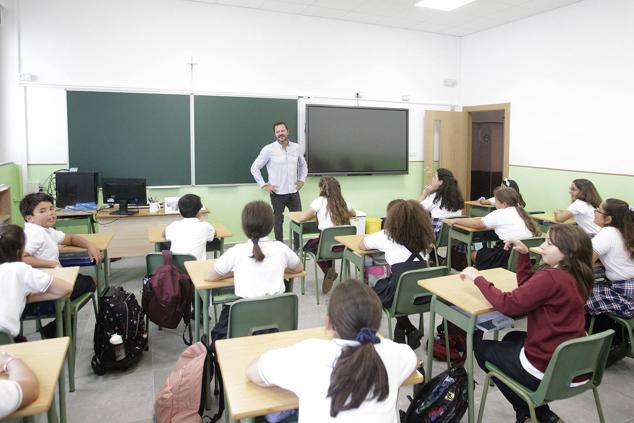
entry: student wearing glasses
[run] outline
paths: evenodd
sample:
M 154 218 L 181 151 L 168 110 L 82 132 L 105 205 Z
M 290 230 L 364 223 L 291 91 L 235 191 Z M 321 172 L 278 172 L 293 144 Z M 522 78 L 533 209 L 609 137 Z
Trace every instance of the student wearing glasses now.
M 598 332 L 611 328 L 615 329 L 613 344 L 608 361 L 609 366 L 624 356 L 630 349 L 627 339 L 622 339 L 622 331 L 617 328 L 615 323 L 607 314 L 614 314 L 628 319 L 634 317 L 634 229 L 633 214 L 628 205 L 625 201 L 610 198 L 604 201 L 594 212 L 594 222 L 602 229 L 592 238 L 593 254 L 593 263 L 600 261 L 605 269 L 606 280 L 596 282 L 593 288 L 592 294 L 585 307 L 590 316 L 596 316 L 594 332 Z

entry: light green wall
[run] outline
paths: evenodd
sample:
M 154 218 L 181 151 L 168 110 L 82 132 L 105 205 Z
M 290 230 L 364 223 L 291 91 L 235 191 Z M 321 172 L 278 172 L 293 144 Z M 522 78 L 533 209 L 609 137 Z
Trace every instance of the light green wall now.
M 11 191 L 12 207 L 12 223 L 22 225 L 23 221 L 20 215 L 18 207 L 19 202 L 22 197 L 22 187 L 19 166 L 12 163 L 0 165 L 0 184 L 4 184 L 8 185 Z
M 388 202 L 397 197 L 406 198 L 418 198 L 422 189 L 423 162 L 410 162 L 409 175 L 363 176 L 338 177 L 345 197 L 356 209 L 362 210 L 370 216 L 383 216 Z M 269 201 L 268 194 L 254 184 L 245 185 L 206 187 L 193 187 L 149 189 L 148 196 L 153 197 L 161 201 L 168 196 L 179 196 L 189 192 L 199 195 L 206 207 L 210 209 L 210 220 L 225 224 L 235 235 L 228 242 L 240 241 L 244 239 L 241 232 L 240 213 L 244 205 L 250 201 L 257 200 Z M 29 165 L 28 170 L 28 181 L 42 183 L 53 171 L 65 167 L 65 163 L 53 165 Z M 309 177 L 305 186 L 301 191 L 302 204 L 305 208 L 318 194 L 318 177 Z
M 510 177 L 516 180 L 527 203 L 527 209 L 551 211 L 557 208 L 565 208 L 569 202 L 568 189 L 570 182 L 576 178 L 586 178 L 593 181 L 604 198 L 613 197 L 623 199 L 634 204 L 634 176 L 624 176 L 511 166 Z M 423 188 L 423 162 L 410 162 L 409 175 L 403 175 L 339 177 L 345 199 L 357 209 L 365 211 L 367 215 L 379 217 L 384 215 L 386 203 L 395 198 L 418 198 Z M 233 242 L 243 240 L 240 223 L 240 211 L 247 202 L 260 199 L 268 202 L 268 195 L 254 184 L 245 185 L 213 187 L 192 187 L 157 189 L 150 189 L 148 195 L 162 201 L 165 196 L 178 196 L 188 193 L 195 193 L 201 197 L 206 207 L 211 210 L 210 220 L 225 224 L 236 235 L 228 242 Z M 57 165 L 29 165 L 28 170 L 28 181 L 33 182 L 43 182 L 53 171 L 65 167 L 64 163 Z M 318 177 L 309 177 L 305 186 L 301 192 L 302 204 L 305 208 L 318 194 Z
M 582 178 L 592 181 L 603 199 L 610 198 L 622 199 L 632 205 L 634 201 L 634 175 L 626 176 L 584 172 L 547 169 L 518 166 L 511 166 L 509 170 L 510 178 L 518 182 L 522 195 L 527 204 L 527 211 L 540 210 L 548 212 L 558 208 L 565 209 L 570 203 L 568 189 L 572 180 Z

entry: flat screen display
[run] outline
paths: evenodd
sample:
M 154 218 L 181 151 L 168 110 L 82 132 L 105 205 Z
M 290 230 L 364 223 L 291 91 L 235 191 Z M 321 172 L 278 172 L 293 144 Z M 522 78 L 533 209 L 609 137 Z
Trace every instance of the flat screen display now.
M 79 172 L 59 171 L 55 173 L 56 205 L 59 209 L 68 206 L 74 206 L 79 203 L 97 203 L 98 195 L 98 173 L 94 172 Z
M 104 202 L 109 204 L 114 203 L 119 203 L 123 201 L 128 204 L 137 205 L 147 205 L 146 186 L 146 180 L 141 178 L 104 178 L 102 181 L 102 186 Z
M 306 155 L 309 175 L 338 174 L 406 174 L 408 170 L 408 109 L 307 105 L 306 114 L 307 135 L 306 140 Z

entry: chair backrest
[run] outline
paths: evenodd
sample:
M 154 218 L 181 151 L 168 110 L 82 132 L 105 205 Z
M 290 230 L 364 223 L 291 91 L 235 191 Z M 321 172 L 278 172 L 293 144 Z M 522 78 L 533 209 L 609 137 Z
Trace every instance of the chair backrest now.
M 284 293 L 282 294 L 237 300 L 230 307 L 228 325 L 227 338 L 233 338 L 252 335 L 256 332 L 297 330 L 298 326 L 298 298 L 296 294 L 290 293 Z
M 582 337 L 564 342 L 557 347 L 545 372 L 544 377 L 535 394 L 537 401 L 553 401 L 568 398 L 599 385 L 601 382 L 606 363 L 609 350 L 614 331 L 611 329 L 597 334 Z M 586 383 L 573 387 L 569 386 L 577 376 L 591 374 L 590 380 Z
M 511 251 L 508 262 L 507 266 L 507 270 L 514 272 L 516 272 L 518 256 L 518 252 L 512 248 Z M 537 247 L 543 244 L 545 237 L 534 237 L 521 240 L 528 248 Z M 531 259 L 536 259 L 539 263 L 540 255 L 532 252 L 528 252 Z
M 163 264 L 163 258 L 162 253 L 151 253 L 146 255 L 146 270 L 147 274 L 153 274 L 157 267 Z M 172 254 L 173 265 L 176 265 L 181 272 L 186 274 L 187 272 L 184 265 L 185 261 L 195 261 L 196 259 L 193 255 L 177 254 Z
M 432 294 L 417 283 L 419 280 L 449 275 L 449 268 L 442 266 L 407 271 L 402 273 L 398 281 L 394 297 L 390 311 L 390 315 L 401 315 L 418 314 L 429 310 L 430 302 Z
M 343 251 L 332 251 L 333 247 L 343 245 L 334 239 L 335 236 L 352 235 L 356 235 L 356 227 L 351 225 L 344 225 L 342 226 L 337 226 L 325 229 L 321 232 L 320 239 L 317 251 L 317 259 L 320 260 L 341 259 L 343 255 Z
M 13 337 L 9 334 L 5 332 L 1 331 L 0 332 L 0 345 L 12 344 L 14 341 L 13 342 Z

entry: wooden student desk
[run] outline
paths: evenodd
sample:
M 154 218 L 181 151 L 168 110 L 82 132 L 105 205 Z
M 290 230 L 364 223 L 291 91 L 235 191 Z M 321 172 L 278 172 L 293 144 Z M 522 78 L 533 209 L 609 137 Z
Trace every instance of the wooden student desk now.
M 302 258 L 304 245 L 303 234 L 314 234 L 319 233 L 317 225 L 317 220 L 316 218 L 300 223 L 299 218 L 303 212 L 299 211 L 297 212 L 285 212 L 285 216 L 289 218 L 289 247 L 293 250 L 293 245 L 294 233 L 299 237 L 299 246 L 298 255 Z
M 364 277 L 365 257 L 367 255 L 382 253 L 378 250 L 362 250 L 358 248 L 365 235 L 348 235 L 336 236 L 335 239 L 346 247 L 343 253 L 342 266 L 342 280 L 349 278 L 349 263 L 354 264 L 362 279 Z M 357 273 L 357 278 L 359 277 Z
M 1 345 L 0 351 L 6 351 L 20 358 L 34 372 L 38 379 L 40 388 L 38 397 L 34 402 L 8 416 L 3 420 L 11 420 L 47 413 L 49 423 L 57 422 L 56 406 L 53 402 L 55 394 L 54 390 L 58 379 L 60 384 L 64 379 L 63 364 L 69 344 L 69 337 L 64 337 L 47 340 Z M 60 413 L 65 421 L 65 398 L 60 395 Z
M 207 251 L 213 251 L 216 258 L 216 252 L 224 253 L 224 239 L 233 235 L 222 223 L 211 223 L 215 231 L 215 237 L 213 241 L 207 242 Z M 160 252 L 161 246 L 162 243 L 169 242 L 163 236 L 165 228 L 164 226 L 154 226 L 147 228 L 148 241 L 154 244 L 156 252 Z
M 97 278 L 97 292 L 99 296 L 109 287 L 109 275 L 110 271 L 109 266 L 109 246 L 114 237 L 114 233 L 102 232 L 98 233 L 88 234 L 73 234 L 73 236 L 79 236 L 91 242 L 96 248 L 102 252 L 103 258 L 100 264 L 95 266 Z M 60 254 L 87 251 L 80 247 L 60 245 Z
M 130 209 L 139 212 L 132 215 L 110 215 L 111 212 L 117 210 L 117 208 L 103 209 L 97 212 L 96 219 L 100 226 L 98 231 L 112 233 L 116 235 L 113 241 L 109 247 L 110 257 L 125 257 L 144 256 L 155 251 L 152 244 L 148 243 L 148 228 L 156 226 L 163 227 L 174 221 L 182 219 L 180 213 L 170 214 L 165 214 L 163 207 L 157 213 L 150 213 L 148 208 Z M 210 212 L 207 210 L 203 210 L 204 215 Z
M 491 229 L 477 229 L 469 228 L 465 226 L 457 224 L 452 224 L 449 231 L 447 249 L 447 267 L 451 268 L 451 253 L 454 240 L 464 243 L 466 246 L 466 257 L 468 266 L 472 265 L 471 255 L 472 249 L 472 245 L 477 242 L 485 242 L 498 239 L 493 230 Z M 444 225 L 451 223 L 453 219 L 446 219 L 442 221 Z
M 490 204 L 482 204 L 477 200 L 470 201 L 465 201 L 464 203 L 468 210 L 466 214 L 470 217 L 481 217 L 486 215 L 494 209 L 495 209 L 495 206 Z
M 289 346 L 307 339 L 331 339 L 334 334 L 323 327 L 304 329 L 253 336 L 219 340 L 215 343 L 222 374 L 227 403 L 231 419 L 240 419 L 258 416 L 273 412 L 291 409 L 298 407 L 298 398 L 291 392 L 278 387 L 261 387 L 249 381 L 246 375 L 246 371 L 249 365 L 263 353 L 271 349 Z M 416 370 L 402 385 L 409 385 L 423 382 L 423 376 Z
M 545 233 L 549 227 L 555 224 L 560 224 L 555 220 L 554 211 L 550 213 L 531 214 L 531 217 L 535 219 L 539 225 L 541 230 Z M 567 220 L 563 224 L 576 224 L 574 217 Z
M 69 295 L 55 300 L 56 332 L 56 339 L 61 339 L 64 335 L 64 326 L 71 329 L 71 316 Z M 63 280 L 69 283 L 73 288 L 79 273 L 79 267 L 73 265 L 72 267 L 44 268 L 38 269 L 55 277 Z M 61 369 L 57 372 L 59 379 L 60 422 L 66 423 L 65 388 L 65 376 L 63 371 L 63 362 Z M 74 366 L 71 361 L 74 363 L 75 355 L 75 346 L 72 342 L 68 356 L 69 378 L 70 390 L 74 392 Z M 63 356 L 66 356 L 66 351 L 69 343 L 66 343 Z M 69 330 L 66 335 L 75 336 Z M 27 297 L 27 303 L 32 303 L 36 301 L 31 301 Z M 3 345 L 0 349 L 4 348 Z
M 194 304 L 194 336 L 196 340 L 200 340 L 200 320 L 202 312 L 203 328 L 203 333 L 209 336 L 209 299 L 211 295 L 214 300 L 214 304 L 230 302 L 236 299 L 233 289 L 234 282 L 233 275 L 218 281 L 205 281 L 206 277 L 213 266 L 214 259 L 190 261 L 184 263 L 188 274 L 191 279 L 195 289 Z M 305 271 L 297 273 L 285 273 L 284 279 L 291 279 L 305 276 Z M 199 302 L 203 302 L 201 309 Z
M 473 355 L 473 335 L 475 331 L 476 317 L 481 314 L 495 310 L 493 306 L 486 300 L 474 283 L 468 280 L 462 280 L 458 274 L 421 280 L 417 283 L 433 294 L 430 308 L 429 327 L 429 333 L 434 334 L 435 314 L 437 313 L 467 332 L 467 346 L 465 366 L 468 374 L 468 398 L 469 402 L 468 417 L 469 423 L 474 423 Z M 516 274 L 503 268 L 496 268 L 479 272 L 501 290 L 507 292 L 517 288 Z M 432 372 L 433 350 L 433 342 L 428 342 L 426 374 L 431 379 Z
M 62 230 L 66 226 L 75 226 L 83 224 L 86 226 L 88 233 L 96 233 L 95 223 L 96 225 L 96 220 L 95 216 L 97 212 L 95 211 L 66 211 L 62 209 L 60 210 L 56 210 L 57 221 L 56 228 Z

